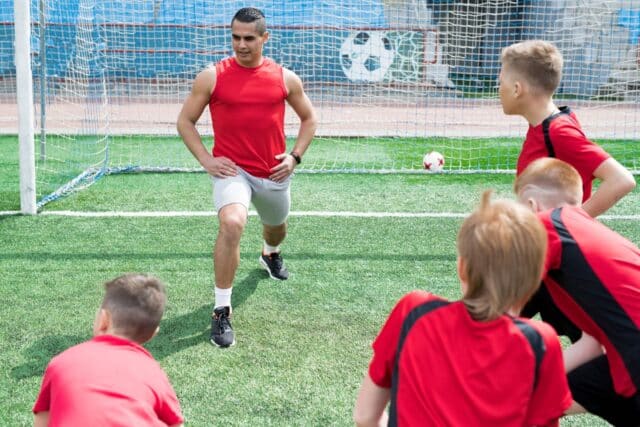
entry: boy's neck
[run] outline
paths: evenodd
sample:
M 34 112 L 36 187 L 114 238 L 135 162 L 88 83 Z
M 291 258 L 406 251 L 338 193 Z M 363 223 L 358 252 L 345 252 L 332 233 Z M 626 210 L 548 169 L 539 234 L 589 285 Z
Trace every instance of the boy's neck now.
M 142 345 L 145 343 L 141 343 L 123 334 L 119 333 L 113 329 L 110 328 L 110 329 L 103 331 L 94 334 L 94 337 L 107 335 L 115 337 L 136 343 L 140 345 Z
M 528 121 L 531 126 L 535 127 L 541 124 L 546 118 L 560 111 L 551 98 L 546 98 L 546 99 L 535 102 L 532 103 L 530 108 L 522 114 L 524 118 Z

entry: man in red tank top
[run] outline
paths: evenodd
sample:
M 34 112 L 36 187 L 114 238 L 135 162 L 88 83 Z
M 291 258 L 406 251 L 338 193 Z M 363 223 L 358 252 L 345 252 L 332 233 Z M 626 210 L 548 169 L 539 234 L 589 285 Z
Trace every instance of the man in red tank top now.
M 263 224 L 264 247 L 259 262 L 272 279 L 287 280 L 288 272 L 283 263 L 279 247 L 286 235 L 286 222 L 290 206 L 289 180 L 311 142 L 318 124 L 312 104 L 305 93 L 300 78 L 294 73 L 263 56 L 263 47 L 269 38 L 264 14 L 256 8 L 241 8 L 231 20 L 232 45 L 235 55 L 200 72 L 194 80 L 191 92 L 185 101 L 177 121 L 177 128 L 186 146 L 213 179 L 214 204 L 218 214 L 219 229 L 214 248 L 214 310 L 212 316 L 211 343 L 220 347 L 235 345 L 235 336 L 230 322 L 232 285 L 240 258 L 239 243 L 247 221 L 249 204 L 253 203 Z M 300 127 L 292 150 L 287 154 L 284 130 L 285 100 L 300 118 Z M 212 153 L 208 152 L 195 125 L 208 105 L 214 129 L 214 144 Z

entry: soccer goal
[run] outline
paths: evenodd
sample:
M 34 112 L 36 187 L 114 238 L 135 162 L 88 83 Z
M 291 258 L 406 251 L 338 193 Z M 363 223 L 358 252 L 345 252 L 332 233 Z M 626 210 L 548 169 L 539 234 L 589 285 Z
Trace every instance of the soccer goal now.
M 175 120 L 194 76 L 209 64 L 232 54 L 229 32 L 230 19 L 239 7 L 252 5 L 263 9 L 271 37 L 265 48 L 267 55 L 299 74 L 320 118 L 317 137 L 302 165 L 302 172 L 363 173 L 424 173 L 421 156 L 434 149 L 446 158 L 445 173 L 512 172 L 527 125 L 522 118 L 504 116 L 496 96 L 500 49 L 514 42 L 537 38 L 553 41 L 565 56 L 564 76 L 555 101 L 575 109 L 589 138 L 613 142 L 614 156 L 634 172 L 640 171 L 640 0 L 584 0 L 571 2 L 516 0 L 329 0 L 325 1 L 289 0 L 220 1 L 206 0 L 29 0 L 30 8 L 15 0 L 0 0 L 0 106 L 3 133 L 20 133 L 23 140 L 26 171 L 32 162 L 35 186 L 24 185 L 25 191 L 35 192 L 36 208 L 94 182 L 99 177 L 113 173 L 155 171 L 201 171 L 198 165 L 176 137 Z M 207 111 L 198 129 L 210 145 L 212 133 Z M 298 129 L 294 114 L 287 114 L 286 134 L 293 137 Z M 16 117 L 18 98 L 23 103 Z

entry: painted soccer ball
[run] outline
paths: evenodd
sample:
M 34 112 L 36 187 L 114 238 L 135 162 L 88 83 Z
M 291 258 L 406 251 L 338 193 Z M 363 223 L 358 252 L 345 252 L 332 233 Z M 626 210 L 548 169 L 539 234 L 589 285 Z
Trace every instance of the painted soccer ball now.
M 431 151 L 424 156 L 423 161 L 423 165 L 426 170 L 430 172 L 440 172 L 444 169 L 445 160 L 442 154 L 435 151 Z
M 343 43 L 340 50 L 341 66 L 348 79 L 355 82 L 381 82 L 393 62 L 395 55 L 395 50 L 393 44 L 384 31 L 360 31 L 354 32 L 347 37 Z

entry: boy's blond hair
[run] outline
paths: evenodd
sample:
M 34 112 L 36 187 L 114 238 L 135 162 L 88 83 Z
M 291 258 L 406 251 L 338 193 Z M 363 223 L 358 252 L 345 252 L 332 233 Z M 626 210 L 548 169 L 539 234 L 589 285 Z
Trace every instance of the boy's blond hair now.
M 162 317 L 166 303 L 165 286 L 160 280 L 152 276 L 134 273 L 128 273 L 105 283 L 105 295 L 101 307 L 110 313 L 113 329 L 119 334 L 139 343 L 143 343 L 151 339 L 155 333 Z
M 463 223 L 457 237 L 458 252 L 462 262 L 463 273 L 466 277 L 466 290 L 462 300 L 474 319 L 484 321 L 496 318 L 511 310 L 519 311 L 539 287 L 547 243 L 547 236 L 542 224 L 533 212 L 516 202 L 507 200 L 491 201 L 491 191 L 484 191 L 480 206 Z
M 550 209 L 564 205 L 579 206 L 582 201 L 583 193 L 581 176 L 573 166 L 559 159 L 546 157 L 538 159 L 529 164 L 525 170 L 517 177 L 514 183 L 514 191 L 521 199 L 532 198 L 544 208 Z
M 562 56 L 558 49 L 552 44 L 548 42 L 540 40 L 532 40 L 513 44 L 503 49 L 501 56 L 501 61 L 504 66 L 524 79 L 535 89 L 548 95 L 552 95 L 559 85 L 562 76 L 563 62 Z

